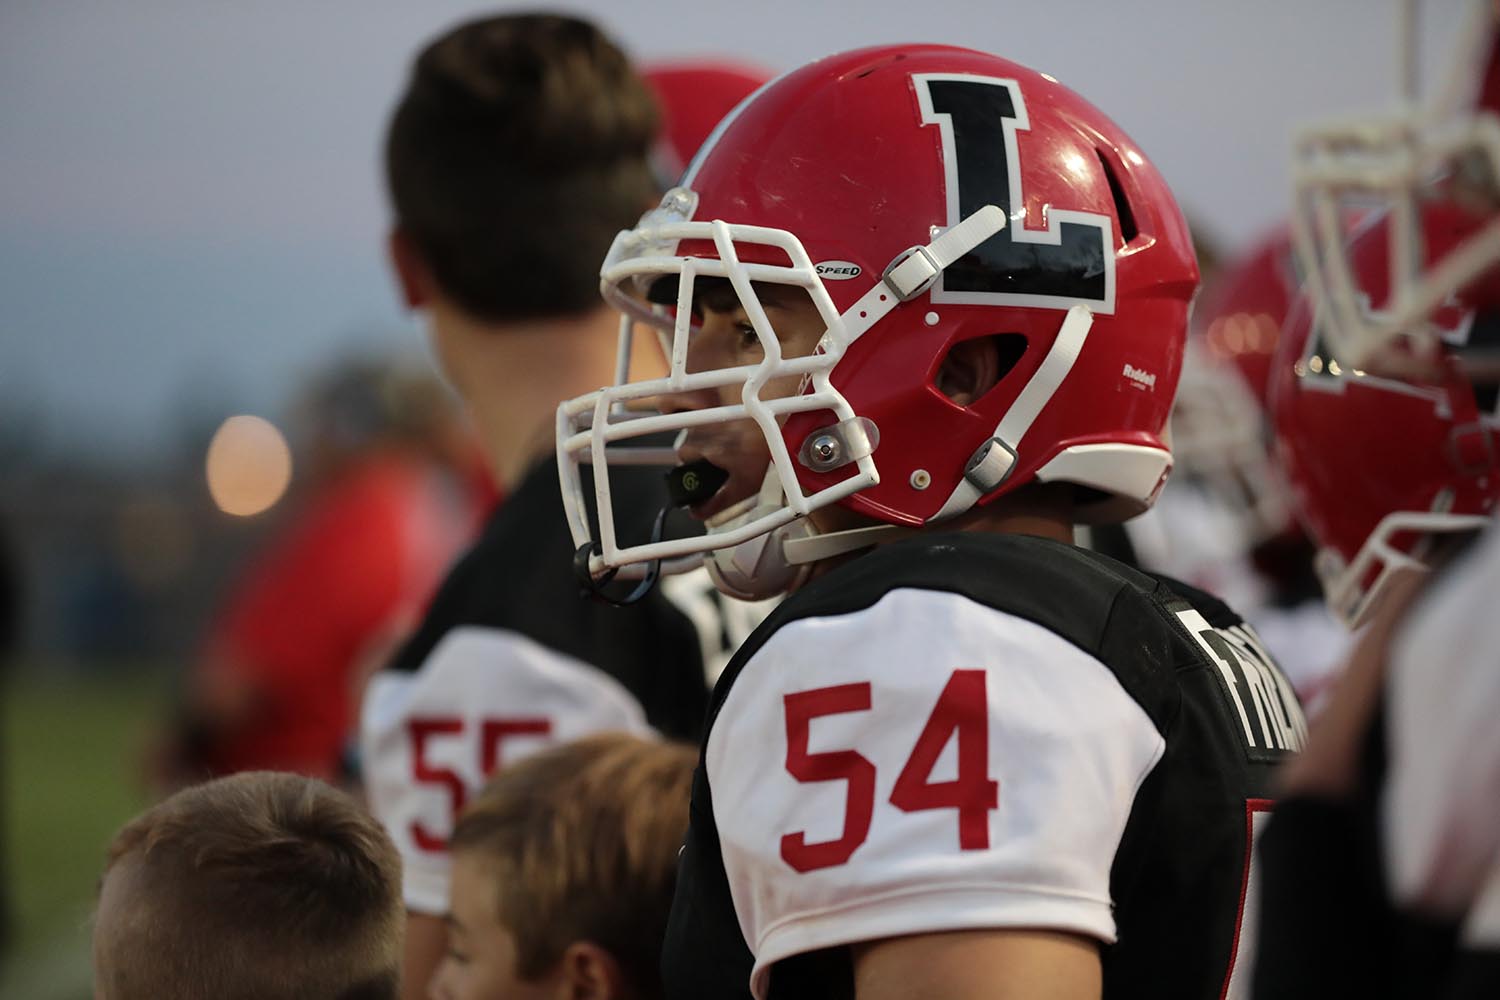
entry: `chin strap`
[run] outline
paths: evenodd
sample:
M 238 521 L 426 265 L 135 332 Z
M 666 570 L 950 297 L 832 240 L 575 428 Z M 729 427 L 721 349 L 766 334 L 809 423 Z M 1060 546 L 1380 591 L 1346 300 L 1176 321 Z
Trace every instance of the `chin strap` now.
M 730 596 L 749 601 L 759 600 L 790 592 L 806 580 L 812 563 L 910 535 L 916 530 L 903 526 L 881 524 L 824 534 L 817 533 L 809 518 L 803 517 L 738 545 L 712 552 L 706 566 L 717 588 Z M 766 484 L 759 495 L 731 508 L 719 527 L 732 528 L 783 506 L 778 479 L 773 466 L 768 468 Z M 768 498 L 767 488 L 775 486 L 775 499 Z
M 1012 472 L 1018 460 L 1018 447 L 1025 434 L 1070 372 L 1080 353 L 1092 326 L 1093 314 L 1085 305 L 1074 305 L 1069 310 L 1047 356 L 1000 421 L 993 437 L 980 446 L 970 459 L 955 490 L 932 520 L 942 521 L 966 512 L 984 496 L 1001 486 Z
M 886 542 L 897 540 L 915 533 L 915 528 L 895 525 L 881 524 L 825 534 L 812 534 L 804 537 L 786 540 L 781 547 L 786 563 L 794 565 L 804 565 Z
M 985 205 L 943 233 L 925 247 L 912 247 L 897 257 L 883 274 L 883 279 L 904 303 L 928 291 L 948 266 L 960 259 L 1003 228 L 1006 222 L 1005 213 L 995 205 Z

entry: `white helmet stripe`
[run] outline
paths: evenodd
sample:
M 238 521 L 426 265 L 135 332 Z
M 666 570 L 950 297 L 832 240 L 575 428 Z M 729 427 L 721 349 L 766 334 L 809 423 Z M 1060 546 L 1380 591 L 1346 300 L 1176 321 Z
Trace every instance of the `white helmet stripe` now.
M 1001 419 L 994 436 L 1014 454 L 1026 432 L 1069 374 L 1081 351 L 1093 323 L 1093 313 L 1085 306 L 1075 304 L 1068 311 L 1058 335 L 1045 359 Z M 967 474 L 932 520 L 939 521 L 966 512 L 987 492 L 1000 484 L 975 483 Z

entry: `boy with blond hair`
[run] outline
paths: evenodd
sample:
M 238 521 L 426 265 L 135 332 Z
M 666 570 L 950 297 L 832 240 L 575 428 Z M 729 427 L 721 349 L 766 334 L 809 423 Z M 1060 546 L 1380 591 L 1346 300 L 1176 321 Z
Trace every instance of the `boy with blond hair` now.
M 697 754 L 689 747 L 616 733 L 596 736 L 546 751 L 502 771 L 460 817 L 450 843 L 453 861 L 448 951 L 431 986 L 433 1000 L 497 1000 L 501 998 L 566 996 L 591 1000 L 652 1000 L 662 995 L 658 961 L 674 889 L 677 854 L 686 825 L 689 791 Z
M 403 935 L 399 856 L 387 835 L 351 798 L 321 782 L 287 773 L 247 772 L 183 790 L 132 820 L 113 838 L 101 883 L 93 944 L 96 1000 L 390 1000 L 397 996 Z

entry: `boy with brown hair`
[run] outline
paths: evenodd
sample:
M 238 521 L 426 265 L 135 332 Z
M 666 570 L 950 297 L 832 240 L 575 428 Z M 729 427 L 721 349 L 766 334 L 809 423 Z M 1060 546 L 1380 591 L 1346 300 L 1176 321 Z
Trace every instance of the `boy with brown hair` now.
M 403 935 L 399 856 L 389 838 L 348 796 L 317 780 L 281 773 L 247 772 L 185 789 L 132 820 L 113 838 L 101 884 L 92 945 L 96 1000 L 281 1000 L 390 1000 L 397 996 Z
M 592 1000 L 648 1000 L 662 995 L 658 960 L 674 889 L 677 854 L 686 825 L 689 791 L 696 755 L 690 747 L 616 733 L 596 736 L 538 754 L 501 772 L 461 816 L 450 842 L 453 862 L 448 952 L 432 984 L 433 1000 L 496 1000 L 500 998 L 564 996 Z

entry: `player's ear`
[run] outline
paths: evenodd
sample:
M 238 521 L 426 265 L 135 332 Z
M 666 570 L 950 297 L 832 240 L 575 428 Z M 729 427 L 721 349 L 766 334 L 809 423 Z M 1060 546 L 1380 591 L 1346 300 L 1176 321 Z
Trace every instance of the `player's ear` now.
M 940 367 L 935 380 L 936 388 L 960 406 L 969 406 L 993 388 L 1002 376 L 1006 367 L 1002 362 L 1000 345 L 996 337 L 985 336 L 961 342 L 952 347 Z
M 430 303 L 431 275 L 408 234 L 398 226 L 390 231 L 387 242 L 389 256 L 405 305 L 411 309 L 422 308 Z
M 609 951 L 590 941 L 575 941 L 566 948 L 560 963 L 560 1000 L 623 1000 L 631 994 L 619 961 Z

